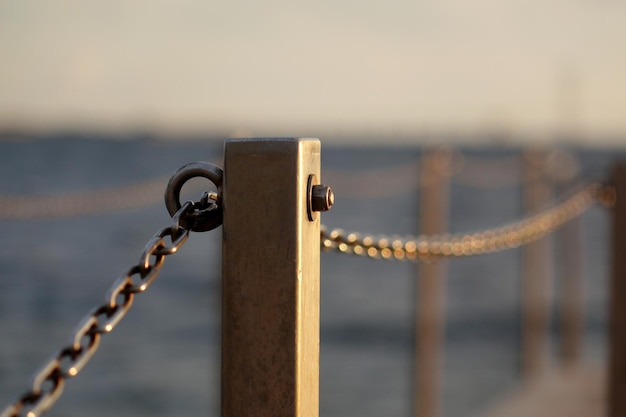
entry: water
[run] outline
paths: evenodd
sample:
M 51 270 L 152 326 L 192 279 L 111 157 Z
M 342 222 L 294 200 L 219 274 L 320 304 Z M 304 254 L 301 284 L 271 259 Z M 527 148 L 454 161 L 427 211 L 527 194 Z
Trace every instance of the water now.
M 219 415 L 219 308 L 220 230 L 193 236 L 180 253 L 167 259 L 161 275 L 148 292 L 137 296 L 132 310 L 114 332 L 103 337 L 99 351 L 78 377 L 66 383 L 65 392 L 48 416 L 126 416 Z M 136 261 L 144 245 L 154 232 L 170 223 L 162 202 L 143 209 L 73 218 L 21 221 L 0 219 L 0 408 L 27 390 L 35 370 L 66 344 L 76 324 L 91 308 L 102 303 L 105 292 L 116 278 Z M 411 407 L 414 331 L 415 270 L 412 264 L 377 261 L 331 253 L 322 254 L 320 407 L 322 416 L 410 416 Z M 445 416 L 452 417 L 479 415 L 485 408 L 515 387 L 519 380 L 519 250 L 455 261 L 448 264 L 445 384 L 444 388 Z M 41 141 L 0 141 L 0 194 L 51 194 L 120 186 L 166 176 L 185 163 L 196 159 L 221 160 L 222 140 L 176 143 L 144 139 L 112 140 L 59 137 Z M 328 226 L 374 233 L 409 235 L 416 230 L 417 194 L 409 185 L 415 180 L 367 173 L 407 166 L 419 158 L 419 148 L 342 148 L 323 145 L 323 177 L 336 190 L 337 204 L 321 218 Z M 595 208 L 586 214 L 586 359 L 600 361 L 604 358 L 608 216 L 604 209 Z M 469 231 L 504 223 L 520 217 L 519 185 L 490 191 L 456 184 L 452 188 L 451 231 Z M 584 176 L 605 177 L 615 153 L 578 151 Z M 515 154 L 516 150 L 469 150 L 477 157 L 498 157 Z

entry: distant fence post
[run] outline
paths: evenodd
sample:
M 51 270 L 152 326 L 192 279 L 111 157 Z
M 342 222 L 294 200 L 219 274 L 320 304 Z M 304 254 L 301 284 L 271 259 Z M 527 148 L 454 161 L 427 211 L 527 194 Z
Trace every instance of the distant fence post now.
M 528 244 L 522 248 L 521 317 L 521 368 L 523 380 L 529 381 L 539 376 L 546 370 L 547 366 L 549 339 L 551 280 L 551 261 L 552 256 L 549 236 Z M 553 197 L 551 187 L 545 174 L 546 162 L 546 152 L 538 149 L 532 149 L 524 152 L 523 176 L 523 196 L 524 212 L 531 213 L 540 209 Z
M 569 221 L 556 235 L 558 243 L 558 260 L 560 288 L 560 352 L 561 366 L 566 369 L 573 369 L 580 365 L 582 357 L 584 308 L 584 258 L 583 235 L 583 222 L 580 216 Z
M 419 417 L 438 417 L 442 415 L 442 397 L 444 350 L 445 308 L 445 274 L 446 266 L 443 260 L 435 263 L 420 263 L 417 267 L 416 335 L 414 416 Z M 421 157 L 420 168 L 419 233 L 428 235 L 444 233 L 448 227 L 449 174 L 451 153 L 448 149 L 440 149 L 436 151 L 427 152 Z
M 616 198 L 613 213 L 612 242 L 612 275 L 609 290 L 610 303 L 609 312 L 609 350 L 608 373 L 609 380 L 608 393 L 608 417 L 621 417 L 626 416 L 626 164 L 621 163 L 615 166 L 613 173 L 613 184 L 615 188 Z
M 558 285 L 556 297 L 558 301 L 559 339 L 559 351 L 560 367 L 565 370 L 572 370 L 580 366 L 583 355 L 584 323 L 584 272 L 585 262 L 584 239 L 584 225 L 582 215 L 570 220 L 555 232 L 556 264 L 556 270 L 558 274 Z M 573 153 L 563 150 L 552 150 L 546 169 L 558 195 L 566 195 L 571 189 L 579 173 L 579 164 L 577 158 Z
M 222 359 L 222 417 L 317 417 L 319 405 L 319 303 L 320 221 L 317 212 L 310 221 L 307 211 L 307 184 L 310 174 L 320 180 L 320 142 L 316 139 L 256 139 L 228 140 L 225 146 L 223 208 Z

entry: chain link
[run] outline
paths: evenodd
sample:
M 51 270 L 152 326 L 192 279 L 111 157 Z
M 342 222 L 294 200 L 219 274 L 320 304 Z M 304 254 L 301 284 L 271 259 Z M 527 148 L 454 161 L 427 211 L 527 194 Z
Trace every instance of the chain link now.
M 103 304 L 91 310 L 79 323 L 69 344 L 58 351 L 35 375 L 31 388 L 16 401 L 1 412 L 0 417 L 37 417 L 51 408 L 62 394 L 65 380 L 76 376 L 83 368 L 98 349 L 101 335 L 111 332 L 130 310 L 135 294 L 146 291 L 159 274 L 166 256 L 176 253 L 189 237 L 190 231 L 204 231 L 220 226 L 222 217 L 222 209 L 219 204 L 219 194 L 222 182 L 222 170 L 208 163 L 203 162 L 186 165 L 175 172 L 166 189 L 165 197 L 172 219 L 171 225 L 158 231 L 146 244 L 137 264 L 129 268 L 126 273 L 117 279 L 107 292 Z M 218 193 L 205 192 L 199 202 L 187 202 L 181 205 L 178 200 L 182 186 L 189 178 L 203 176 L 210 179 L 218 188 Z M 172 204 L 176 206 L 175 210 L 170 209 Z
M 101 189 L 92 191 L 65 193 L 53 195 L 23 196 L 0 195 L 0 219 L 25 220 L 71 217 L 124 210 L 137 209 L 158 203 L 162 196 L 163 184 L 167 179 L 160 178 L 155 180 L 122 186 L 115 188 Z
M 614 188 L 594 183 L 585 186 L 575 194 L 559 204 L 525 219 L 503 226 L 474 233 L 465 234 L 422 236 L 404 238 L 392 237 L 378 237 L 345 232 L 341 229 L 328 230 L 322 226 L 321 237 L 321 248 L 326 251 L 337 251 L 377 259 L 419 261 L 429 262 L 443 258 L 480 255 L 497 252 L 518 247 L 542 238 L 572 219 L 584 213 L 596 202 L 609 206 L 613 205 L 615 197 Z
M 79 323 L 69 344 L 63 348 L 38 371 L 33 380 L 32 387 L 15 402 L 2 411 L 0 417 L 36 417 L 50 409 L 62 394 L 65 380 L 76 376 L 92 357 L 98 348 L 101 335 L 111 332 L 130 310 L 135 294 L 146 291 L 159 273 L 166 256 L 176 253 L 189 237 L 190 231 L 179 226 L 181 220 L 197 209 L 195 203 L 186 202 L 174 216 L 171 226 L 161 229 L 148 241 L 137 264 L 133 266 L 113 283 L 106 294 L 104 303 L 90 311 Z

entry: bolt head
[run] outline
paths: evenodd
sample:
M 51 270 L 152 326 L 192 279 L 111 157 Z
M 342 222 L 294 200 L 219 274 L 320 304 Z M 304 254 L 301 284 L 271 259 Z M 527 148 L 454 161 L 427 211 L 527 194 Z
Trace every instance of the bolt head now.
M 334 203 L 334 194 L 331 188 L 325 185 L 314 185 L 312 188 L 311 198 L 311 202 L 312 210 L 318 212 L 323 211 L 327 211 L 331 208 Z

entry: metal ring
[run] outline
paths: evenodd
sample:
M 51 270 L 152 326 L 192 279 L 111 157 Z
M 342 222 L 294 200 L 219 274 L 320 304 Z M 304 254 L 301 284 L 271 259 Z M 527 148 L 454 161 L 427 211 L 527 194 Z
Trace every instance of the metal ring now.
M 186 229 L 197 232 L 208 231 L 214 229 L 222 224 L 222 211 L 220 206 L 223 180 L 223 172 L 221 168 L 207 162 L 199 161 L 186 164 L 174 172 L 167 185 L 165 193 L 165 204 L 170 215 L 173 216 L 179 211 L 182 206 L 180 202 L 180 193 L 183 186 L 189 179 L 197 177 L 203 177 L 208 179 L 215 184 L 218 190 L 218 207 L 213 206 L 191 211 L 181 219 L 181 226 Z

